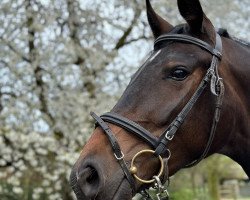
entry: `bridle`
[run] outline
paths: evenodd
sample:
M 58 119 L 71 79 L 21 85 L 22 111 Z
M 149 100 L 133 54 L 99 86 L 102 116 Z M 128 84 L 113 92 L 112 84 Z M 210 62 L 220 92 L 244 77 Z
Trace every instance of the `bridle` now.
M 222 44 L 220 36 L 216 33 L 216 41 L 215 48 L 201 40 L 187 35 L 175 34 L 164 34 L 157 38 L 154 43 L 155 46 L 162 42 L 179 42 L 193 44 L 212 54 L 212 60 L 209 69 L 193 95 L 181 111 L 159 138 L 156 137 L 138 124 L 126 118 L 115 113 L 106 113 L 98 117 L 95 113 L 91 112 L 91 116 L 96 120 L 96 125 L 98 125 L 102 128 L 110 143 L 116 159 L 120 165 L 124 173 L 126 178 L 130 184 L 134 194 L 136 190 L 135 185 L 135 179 L 142 183 L 150 183 L 155 182 L 155 185 L 158 190 L 157 199 L 168 199 L 168 195 L 161 183 L 160 178 L 163 172 L 164 164 L 161 156 L 168 152 L 167 160 L 169 159 L 171 154 L 169 149 L 167 148 L 167 144 L 171 141 L 182 124 L 190 111 L 210 81 L 210 89 L 212 94 L 216 96 L 216 102 L 214 116 L 209 138 L 206 146 L 201 156 L 196 160 L 184 167 L 190 167 L 195 165 L 207 156 L 208 153 L 213 141 L 217 125 L 220 118 L 220 114 L 224 93 L 224 86 L 222 80 L 219 76 L 218 71 L 219 61 L 222 56 Z M 143 150 L 137 153 L 132 160 L 130 169 L 129 169 L 124 159 L 124 155 L 114 135 L 106 122 L 114 124 L 137 136 L 151 146 L 155 150 Z M 137 169 L 134 165 L 134 161 L 136 158 L 145 153 L 151 153 L 159 158 L 161 165 L 159 174 L 150 180 L 145 180 L 141 179 L 136 175 Z M 150 199 L 149 194 L 145 193 L 144 194 L 145 199 Z
M 115 113 L 106 113 L 98 117 L 95 113 L 91 112 L 91 116 L 95 119 L 96 125 L 102 128 L 110 143 L 116 159 L 120 165 L 124 173 L 126 178 L 130 184 L 134 194 L 136 190 L 135 185 L 135 178 L 138 182 L 145 183 L 154 183 L 158 191 L 157 197 L 159 200 L 168 199 L 168 194 L 162 185 L 160 179 L 165 169 L 166 174 L 167 166 L 164 167 L 162 156 L 165 155 L 167 162 L 171 155 L 171 153 L 167 146 L 169 142 L 173 139 L 176 133 L 186 118 L 188 114 L 209 83 L 210 83 L 210 91 L 216 98 L 215 111 L 208 141 L 201 156 L 197 159 L 184 167 L 190 167 L 195 165 L 205 158 L 209 151 L 213 141 L 217 125 L 220 118 L 220 114 L 224 93 L 224 87 L 223 82 L 218 73 L 219 60 L 222 58 L 222 44 L 220 36 L 216 33 L 216 43 L 214 48 L 207 43 L 199 39 L 187 35 L 177 34 L 164 34 L 157 38 L 154 43 L 155 46 L 163 42 L 177 42 L 193 44 L 212 54 L 212 60 L 209 68 L 193 95 L 177 116 L 159 138 L 156 137 L 148 131 L 138 124 L 126 118 Z M 143 150 L 137 153 L 133 158 L 129 169 L 124 159 L 124 155 L 114 135 L 106 122 L 116 125 L 137 136 L 151 146 L 153 150 Z M 141 155 L 146 154 L 152 154 L 158 158 L 161 165 L 159 173 L 150 180 L 143 180 L 136 175 L 137 169 L 134 163 L 136 158 Z M 144 199 L 150 199 L 149 194 L 144 191 L 143 192 Z

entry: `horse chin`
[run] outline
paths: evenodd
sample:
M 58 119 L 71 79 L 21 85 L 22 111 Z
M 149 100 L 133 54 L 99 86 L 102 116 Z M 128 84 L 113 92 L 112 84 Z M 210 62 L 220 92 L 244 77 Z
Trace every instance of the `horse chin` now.
M 122 199 L 127 200 L 131 200 L 132 198 L 132 191 L 128 182 L 129 181 L 124 180 L 120 185 L 118 189 L 115 193 L 114 197 L 113 198 L 114 200 L 118 200 Z
M 105 192 L 100 192 L 100 194 L 94 199 L 99 200 L 132 200 L 132 191 L 130 186 L 127 180 L 125 179 L 123 179 L 120 183 L 114 182 L 111 184 L 109 184 L 104 188 Z

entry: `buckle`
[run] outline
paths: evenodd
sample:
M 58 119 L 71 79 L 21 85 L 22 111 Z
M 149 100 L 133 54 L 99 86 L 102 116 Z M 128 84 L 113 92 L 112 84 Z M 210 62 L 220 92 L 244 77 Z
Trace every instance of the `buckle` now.
M 168 130 L 165 136 L 166 139 L 170 141 L 173 139 L 174 135 L 175 134 L 169 135 L 169 131 Z
M 121 156 L 120 157 L 115 154 L 117 153 L 114 153 L 114 155 L 117 161 L 118 160 L 119 161 L 123 159 L 124 157 L 123 151 L 122 153 L 121 151 Z

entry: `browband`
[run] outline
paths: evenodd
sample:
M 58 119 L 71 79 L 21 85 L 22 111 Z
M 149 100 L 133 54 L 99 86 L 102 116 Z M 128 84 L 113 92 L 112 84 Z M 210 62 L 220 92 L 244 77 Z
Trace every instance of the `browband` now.
M 214 48 L 212 46 L 205 42 L 199 39 L 195 38 L 191 36 L 180 34 L 165 34 L 160 36 L 155 40 L 154 45 L 155 46 L 159 43 L 163 41 L 176 41 L 181 42 L 188 43 L 196 45 L 209 52 L 213 55 L 220 59 L 221 59 L 222 55 L 221 53 L 221 49 L 217 48 L 218 47 L 222 46 L 220 43 L 221 43 L 220 35 L 216 34 L 216 46 L 218 46 Z

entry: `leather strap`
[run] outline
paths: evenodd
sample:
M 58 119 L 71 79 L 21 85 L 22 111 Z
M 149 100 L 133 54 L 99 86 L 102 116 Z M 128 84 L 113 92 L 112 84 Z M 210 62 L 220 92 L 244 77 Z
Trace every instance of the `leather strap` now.
M 215 110 L 213 120 L 212 126 L 210 131 L 209 138 L 204 151 L 200 157 L 196 160 L 185 166 L 184 168 L 189 168 L 196 165 L 197 164 L 204 159 L 207 155 L 211 147 L 215 134 L 216 129 L 220 118 L 220 114 L 223 101 L 224 93 L 224 85 L 222 81 L 220 81 L 219 97 L 218 95 L 215 106 Z
M 213 88 L 216 88 L 218 84 L 223 84 L 221 79 L 218 74 L 218 64 L 219 60 L 216 54 L 213 54 L 208 48 L 205 49 L 214 55 L 213 56 L 210 66 L 210 68 L 208 69 L 206 74 L 196 91 L 188 102 L 172 123 L 170 125 L 163 133 L 161 137 L 160 136 L 160 141 L 158 146 L 155 151 L 156 156 L 164 154 L 167 148 L 167 146 L 168 142 L 172 140 L 176 133 L 178 129 L 184 121 L 190 111 L 202 93 L 206 87 L 208 82 L 210 81 L 210 86 L 211 92 L 215 95 L 217 95 L 216 91 L 217 90 Z M 211 146 L 212 141 L 214 136 L 213 136 L 216 129 L 212 128 L 218 126 L 213 123 L 212 126 L 209 139 L 204 151 L 201 156 L 198 160 L 201 161 L 207 154 Z M 190 37 L 185 35 L 184 40 L 196 44 L 196 42 L 201 43 L 199 44 L 203 46 L 205 45 L 203 43 L 207 44 L 204 46 L 210 46 L 208 44 L 198 39 Z M 219 52 L 223 51 L 222 50 L 222 44 L 220 36 L 216 33 L 216 41 L 215 50 Z M 169 39 L 170 38 L 175 37 L 177 41 L 182 41 L 182 37 L 178 36 L 178 38 L 175 33 L 174 35 L 170 35 Z M 194 161 L 192 165 L 193 166 L 199 162 Z M 223 90 L 223 94 L 221 93 L 223 97 L 224 92 Z M 220 55 L 222 55 L 221 52 Z
M 153 135 L 148 131 L 138 124 L 130 120 L 115 113 L 111 113 L 109 112 L 104 114 L 100 116 L 104 121 L 109 122 L 116 125 L 121 127 L 128 131 L 129 133 L 133 133 L 134 134 L 147 143 L 154 149 L 157 147 L 158 143 L 158 138 Z
M 175 119 L 170 125 L 163 133 L 160 138 L 160 141 L 155 151 L 155 156 L 162 155 L 166 152 L 168 142 L 172 140 L 175 135 L 175 134 L 184 121 L 190 111 L 202 93 L 206 87 L 208 83 L 209 79 L 209 74 L 206 74 L 202 81 L 198 87 L 196 91 L 188 102 L 182 110 Z
M 130 184 L 132 188 L 133 192 L 135 192 L 135 182 L 124 160 L 124 155 L 122 152 L 118 142 L 117 141 L 112 131 L 108 125 L 98 116 L 93 112 L 90 113 L 90 114 L 95 120 L 97 124 L 98 125 L 100 126 L 106 135 L 110 143 L 116 159 L 119 163 L 123 171 L 126 178 Z
M 222 55 L 220 50 L 216 48 L 213 48 L 212 46 L 205 42 L 199 39 L 195 38 L 191 36 L 180 34 L 165 34 L 160 36 L 155 40 L 154 45 L 155 46 L 159 43 L 164 41 L 173 41 L 184 42 L 196 45 L 211 53 L 213 55 L 221 59 Z M 216 44 L 218 44 L 217 41 Z M 217 33 L 216 35 L 218 35 Z

